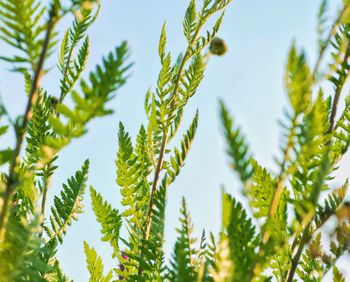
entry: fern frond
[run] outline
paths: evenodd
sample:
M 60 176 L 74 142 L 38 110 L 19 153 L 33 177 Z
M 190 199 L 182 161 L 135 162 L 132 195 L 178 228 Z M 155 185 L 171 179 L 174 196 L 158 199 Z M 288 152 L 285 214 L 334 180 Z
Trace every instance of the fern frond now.
M 90 274 L 89 282 L 108 282 L 112 281 L 113 276 L 112 271 L 108 272 L 108 273 L 105 277 L 104 274 L 104 267 L 102 261 L 102 260 L 97 254 L 95 250 L 91 247 L 84 241 L 84 250 L 86 257 L 86 261 L 88 270 Z
M 129 259 L 128 264 L 131 258 L 137 262 L 139 270 L 137 274 L 129 275 L 122 271 L 118 270 L 119 275 L 131 281 L 164 281 L 166 275 L 165 252 L 164 254 L 163 245 L 165 240 L 164 236 L 165 220 L 166 192 L 167 188 L 170 183 L 165 175 L 159 188 L 154 195 L 154 202 L 153 200 L 154 207 L 152 215 L 152 222 L 150 232 L 150 238 L 146 240 L 141 239 L 139 247 L 140 255 L 135 256 L 134 253 Z M 129 255 L 129 251 L 125 254 Z
M 142 196 L 140 189 L 143 187 L 138 187 L 139 173 L 143 176 L 136 168 L 137 163 L 137 159 L 132 145 L 131 140 L 122 123 L 119 123 L 119 132 L 118 136 L 119 142 L 119 148 L 116 161 L 117 171 L 117 182 L 121 189 L 121 195 L 123 196 L 122 205 L 126 207 L 125 211 L 122 214 L 123 217 L 130 218 L 133 224 L 136 224 L 137 228 L 141 230 L 144 228 L 143 223 L 139 221 L 143 219 L 144 209 L 140 206 L 146 202 L 138 203 L 137 199 Z
M 299 54 L 294 44 L 290 50 L 286 69 L 285 84 L 287 92 L 290 102 L 295 114 L 297 115 L 305 110 L 308 106 L 311 100 L 311 95 L 312 77 L 310 69 L 306 61 L 305 54 L 302 52 Z
M 345 277 L 343 275 L 335 265 L 333 268 L 333 282 L 345 282 Z
M 82 199 L 85 191 L 86 183 L 88 175 L 89 162 L 90 161 L 86 160 L 83 165 L 80 171 L 77 171 L 76 174 L 69 179 L 67 184 L 63 184 L 63 189 L 60 194 L 61 197 L 55 196 L 54 200 L 54 204 L 51 209 L 50 223 L 51 227 L 45 225 L 45 230 L 49 238 L 47 245 L 53 244 L 53 241 L 63 242 L 63 237 L 66 233 L 67 227 L 71 225 L 72 221 L 77 219 L 78 214 L 82 213 L 83 209 Z
M 345 222 L 340 222 L 336 228 L 335 229 L 335 238 L 331 241 L 330 245 L 330 249 L 332 253 L 334 256 L 333 260 L 335 261 L 340 257 L 348 250 L 349 250 L 350 244 L 350 222 L 348 221 L 343 221 Z
M 97 220 L 101 225 L 102 240 L 109 242 L 113 249 L 113 257 L 115 257 L 119 251 L 119 237 L 120 229 L 122 224 L 121 217 L 118 210 L 113 209 L 107 201 L 103 201 L 101 194 L 97 193 L 91 186 L 90 188 L 91 200 L 92 204 L 92 208 L 95 214 Z
M 224 12 L 222 12 L 212 28 L 211 32 L 209 31 L 206 32 L 206 34 L 201 36 L 197 39 L 196 39 L 192 48 L 190 48 L 190 53 L 191 55 L 195 55 L 202 51 L 205 47 L 207 47 L 210 43 L 216 36 L 218 32 L 222 22 L 224 16 Z
M 169 279 L 172 281 L 194 281 L 197 275 L 197 270 L 194 264 L 194 258 L 196 254 L 196 251 L 193 245 L 196 241 L 196 239 L 192 237 L 192 233 L 193 229 L 191 218 L 187 209 L 186 203 L 184 197 L 182 200 L 182 206 L 180 210 L 181 215 L 180 220 L 181 224 L 181 228 L 177 229 L 178 236 L 175 244 L 174 251 L 171 262 L 170 263 L 171 267 L 169 270 Z
M 61 84 L 60 89 L 61 87 L 60 101 L 62 102 L 64 98 L 71 90 L 74 86 L 76 82 L 79 78 L 85 67 L 87 60 L 87 59 L 89 52 L 89 40 L 87 36 L 78 52 L 77 59 L 72 61 L 74 62 L 70 62 L 71 59 L 66 59 L 70 61 L 65 63 L 67 64 L 66 65 L 62 64 L 61 68 L 65 68 L 60 71 L 63 73 L 63 77 L 61 80 Z
M 197 111 L 195 116 L 192 121 L 189 128 L 181 141 L 181 149 L 175 148 L 174 151 L 175 156 L 171 156 L 167 171 L 170 177 L 170 181 L 173 182 L 178 174 L 180 173 L 180 170 L 183 166 L 188 153 L 195 136 L 197 127 L 198 125 L 198 116 L 199 118 L 198 111 Z
M 128 71 L 133 64 L 126 63 L 129 57 L 129 50 L 126 42 L 123 42 L 120 46 L 115 48 L 114 52 L 110 52 L 102 61 L 103 61 L 102 65 L 97 65 L 95 71 L 90 73 L 89 78 L 89 82 L 85 80 L 81 80 L 80 86 L 84 96 L 78 99 L 77 94 L 73 95 L 73 99 L 76 103 L 78 108 L 86 111 L 94 116 L 104 116 L 112 111 L 104 108 L 106 102 L 110 101 L 114 96 L 114 92 L 124 84 L 128 75 Z M 86 100 L 80 104 L 81 99 Z
M 106 109 L 107 104 L 114 96 L 114 92 L 125 83 L 127 76 L 127 72 L 131 66 L 131 64 L 126 65 L 126 61 L 128 57 L 128 49 L 125 41 L 121 46 L 116 48 L 115 53 L 109 53 L 108 57 L 103 59 L 102 65 L 97 65 L 95 71 L 90 73 L 90 83 L 85 80 L 81 80 L 80 86 L 83 93 L 81 96 L 75 89 L 71 92 L 74 105 L 73 110 L 61 102 L 56 105 L 56 112 L 58 115 L 49 119 L 50 126 L 56 134 L 54 138 L 49 137 L 47 143 L 53 150 L 58 151 L 71 142 L 72 139 L 79 137 L 87 132 L 86 126 L 89 121 L 94 118 L 104 116 L 112 113 L 112 110 Z M 66 124 L 61 120 L 59 114 L 64 116 L 68 119 Z
M 276 183 L 276 179 L 274 179 L 266 169 L 261 167 L 256 161 L 252 161 L 252 164 L 254 172 L 252 179 L 253 183 L 249 191 L 250 201 L 251 206 L 256 210 L 254 217 L 258 218 L 263 217 L 267 217 L 269 213 L 269 210 L 271 206 L 275 189 Z
M 332 56 L 334 60 L 330 65 L 330 69 L 334 71 L 334 72 L 329 79 L 333 84 L 337 92 L 341 90 L 348 76 L 350 69 L 350 65 L 349 61 L 350 53 L 349 49 L 350 43 L 350 23 L 345 25 L 341 25 L 338 29 L 331 43 L 334 49 Z M 333 101 L 336 103 L 338 101 Z
M 186 69 L 184 75 L 181 79 L 181 83 L 178 90 L 179 94 L 177 98 L 178 110 L 183 108 L 187 103 L 192 96 L 196 93 L 197 89 L 201 82 L 203 78 L 206 65 L 203 60 L 202 55 L 195 55 L 192 60 L 187 70 Z
M 336 155 L 334 156 L 335 161 L 338 161 L 340 157 L 344 155 L 347 151 L 349 147 L 350 143 L 350 104 L 348 101 L 344 110 L 335 127 L 334 133 L 333 134 L 335 141 L 334 147 Z
M 235 125 L 233 120 L 229 113 L 229 112 L 223 101 L 220 101 L 220 116 L 221 122 L 223 129 L 226 142 L 227 152 L 230 158 L 231 163 L 230 164 L 232 168 L 236 171 L 240 178 L 240 179 L 244 185 L 251 177 L 253 170 L 251 164 L 251 160 L 252 158 L 246 141 L 239 128 Z
M 48 121 L 53 113 L 53 106 L 51 101 L 51 97 L 45 92 L 40 91 L 38 95 L 38 99 L 36 103 L 33 108 L 32 117 L 28 124 L 26 142 L 27 140 L 26 153 L 26 157 L 25 161 L 27 166 L 30 167 L 35 168 L 39 161 L 39 159 L 44 166 L 45 163 L 45 159 L 50 159 L 52 156 L 45 154 L 44 146 L 46 145 L 46 140 L 48 136 L 52 136 L 53 132 Z M 47 149 L 45 153 L 50 153 Z
M 134 281 L 140 267 L 147 269 L 146 265 L 142 265 L 143 259 L 140 253 L 148 251 L 142 246 L 147 243 L 142 242 L 143 236 L 144 238 L 146 218 L 149 202 L 150 185 L 148 179 L 151 163 L 149 159 L 149 152 L 147 146 L 147 132 L 142 126 L 137 137 L 135 149 L 133 147 L 131 139 L 120 122 L 118 135 L 119 143 L 119 148 L 116 161 L 117 171 L 117 182 L 121 189 L 122 200 L 121 203 L 125 208 L 121 215 L 127 220 L 127 228 L 129 236 L 129 242 L 123 240 L 127 247 L 125 253 L 128 259 L 125 263 L 120 253 L 118 257 L 121 262 L 125 266 L 123 270 L 118 270 L 120 276 L 129 281 Z
M 19 219 L 10 215 L 4 239 L 0 243 L 0 258 L 1 262 L 0 273 L 0 282 L 15 281 L 45 281 L 42 275 L 48 270 L 48 266 L 40 258 L 39 254 L 42 254 L 41 241 L 38 236 L 40 231 L 39 226 L 39 218 L 36 216 L 33 221 L 29 222 L 24 218 Z
M 223 193 L 222 205 L 223 219 L 223 231 L 226 235 L 229 242 L 230 254 L 234 269 L 232 277 L 233 281 L 249 281 L 253 274 L 255 252 L 259 242 L 256 232 L 251 220 L 247 215 L 241 204 L 227 194 Z
M 166 33 L 166 23 L 164 23 L 162 27 L 161 33 L 158 46 L 158 54 L 160 58 L 162 64 L 162 66 L 164 61 L 166 54 L 165 48 L 166 50 L 166 40 L 167 42 Z
M 346 181 L 342 186 L 335 191 L 328 195 L 328 196 L 325 200 L 323 206 L 319 205 L 315 216 L 315 228 L 317 229 L 321 227 L 330 217 L 336 213 L 336 212 L 340 207 L 346 195 L 348 188 L 348 181 Z
M 86 32 L 89 27 L 95 20 L 99 12 L 100 6 L 94 16 L 91 9 L 81 9 L 79 14 L 74 20 L 72 28 L 68 29 L 65 35 L 61 45 L 61 50 L 59 58 L 59 68 L 62 74 L 61 85 L 60 102 L 62 102 L 64 98 L 70 91 L 79 78 L 81 74 L 85 67 L 89 51 L 89 43 L 88 36 L 86 36 Z M 85 37 L 81 47 L 78 52 L 77 59 L 73 59 L 73 53 L 78 43 Z
M 183 28 L 184 34 L 189 44 L 190 44 L 196 30 L 198 24 L 197 17 L 196 1 L 195 0 L 191 0 L 189 5 L 186 11 L 185 16 L 183 22 Z
M 326 26 L 328 19 L 327 15 L 328 7 L 328 0 L 322 0 L 319 10 L 318 15 L 317 30 L 318 34 L 318 38 L 319 50 L 321 50 L 326 47 L 327 43 L 325 38 L 324 37 L 325 32 L 326 30 Z
M 294 193 L 295 207 L 297 219 L 301 221 L 312 205 L 314 190 L 315 180 L 318 176 L 318 172 L 321 168 L 321 165 L 327 150 L 326 142 L 327 143 L 329 139 L 328 130 L 330 125 L 328 120 L 327 107 L 326 101 L 323 101 L 322 92 L 320 92 L 309 113 L 305 115 L 303 123 L 301 126 L 301 132 L 298 137 L 300 146 L 300 150 L 297 152 L 298 156 L 295 162 L 296 171 L 293 174 L 291 182 Z M 325 187 L 321 187 L 321 189 L 325 189 Z
M 322 276 L 323 270 L 323 259 L 324 255 L 323 251 L 323 247 L 321 243 L 321 233 L 319 233 L 314 240 L 313 240 L 308 248 L 302 256 L 299 267 L 296 271 L 300 279 L 305 280 L 309 279 L 314 280 L 318 279 L 321 274 Z
M 0 39 L 16 49 L 18 53 L 13 56 L 0 57 L 4 60 L 15 64 L 14 71 L 22 71 L 26 69 L 30 69 L 34 72 L 40 55 L 41 47 L 43 43 L 44 32 L 47 26 L 43 22 L 43 17 L 47 9 L 41 4 L 41 1 L 33 0 L 2 0 L 0 4 L 1 25 L 0 32 Z

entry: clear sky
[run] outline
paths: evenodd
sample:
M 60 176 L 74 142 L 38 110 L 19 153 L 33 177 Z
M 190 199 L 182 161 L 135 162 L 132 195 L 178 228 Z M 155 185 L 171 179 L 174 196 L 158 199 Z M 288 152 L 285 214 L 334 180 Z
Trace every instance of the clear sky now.
M 267 167 L 274 168 L 273 156 L 280 156 L 278 145 L 280 134 L 277 121 L 282 115 L 282 109 L 287 103 L 282 81 L 287 53 L 293 39 L 296 39 L 297 45 L 305 48 L 311 63 L 317 50 L 315 36 L 317 11 L 320 0 L 235 0 L 227 10 L 219 36 L 225 39 L 229 48 L 226 56 L 211 58 L 204 80 L 195 97 L 190 101 L 185 113 L 184 129 L 189 123 L 198 107 L 200 115 L 198 132 L 185 166 L 177 180 L 169 189 L 168 198 L 166 232 L 166 248 L 171 251 L 176 235 L 173 229 L 177 226 L 181 197 L 185 196 L 192 215 L 196 234 L 200 234 L 203 228 L 217 232 L 220 226 L 220 191 L 223 184 L 230 193 L 238 196 L 239 186 L 234 174 L 228 169 L 218 118 L 218 97 L 223 98 L 242 127 L 257 160 Z M 114 115 L 91 122 L 87 136 L 73 142 L 59 157 L 59 167 L 50 192 L 51 197 L 60 191 L 61 183 L 78 169 L 87 157 L 91 162 L 89 181 L 114 207 L 120 208 L 119 189 L 115 182 L 115 158 L 117 147 L 117 125 L 120 120 L 134 137 L 145 117 L 143 106 L 146 89 L 155 85 L 160 65 L 157 55 L 157 45 L 162 24 L 166 19 L 168 30 L 168 46 L 174 57 L 186 47 L 182 30 L 182 20 L 188 0 L 102 0 L 102 8 L 100 16 L 89 32 L 91 43 L 91 54 L 87 69 L 92 69 L 102 56 L 123 40 L 127 40 L 131 47 L 131 60 L 135 63 L 129 80 L 110 104 L 115 111 Z M 107 243 L 101 243 L 99 229 L 90 206 L 90 200 L 88 192 L 85 197 L 86 212 L 71 227 L 58 254 L 65 272 L 76 281 L 88 281 L 83 250 L 83 239 L 92 245 L 103 258 L 106 267 L 112 267 L 114 263 L 110 258 L 111 249 Z M 0 62 L 0 92 L 12 115 L 23 113 L 25 96 L 20 76 L 6 71 L 7 65 Z M 58 70 L 53 70 L 43 82 L 43 86 L 52 94 L 58 94 Z M 59 25 L 60 30 L 65 30 L 72 18 Z M 10 51 L 1 41 L 0 46 L 1 53 Z M 346 177 L 345 172 L 340 172 L 341 182 Z M 56 54 L 51 60 L 51 65 L 55 64 Z M 335 7 L 340 1 L 332 1 Z

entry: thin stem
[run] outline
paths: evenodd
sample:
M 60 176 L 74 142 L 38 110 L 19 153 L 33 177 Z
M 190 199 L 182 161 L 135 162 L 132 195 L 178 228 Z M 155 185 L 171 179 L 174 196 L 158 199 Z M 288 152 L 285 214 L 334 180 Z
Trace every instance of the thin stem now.
M 51 180 L 51 178 L 52 172 L 51 174 L 52 166 L 52 162 L 50 162 L 43 170 L 43 177 L 42 175 L 43 183 L 42 195 L 41 208 L 41 214 L 42 218 L 45 218 L 45 211 L 46 205 L 47 195 Z M 44 226 L 44 222 L 41 223 L 42 227 Z
M 283 153 L 283 160 L 281 166 L 280 172 L 278 176 L 278 179 L 276 184 L 274 193 L 271 205 L 269 210 L 268 217 L 268 218 L 266 222 L 276 214 L 278 206 L 283 190 L 283 184 L 286 177 L 286 166 L 288 161 L 290 157 L 290 151 L 292 150 L 294 142 L 295 131 L 297 126 L 297 122 L 299 115 L 300 114 L 295 114 L 293 118 L 292 123 L 291 129 L 288 137 L 288 141 Z M 268 231 L 265 231 L 263 235 L 263 241 L 265 244 L 268 240 L 270 235 Z
M 47 193 L 49 188 L 50 176 L 51 175 L 46 175 L 48 176 L 45 176 L 43 188 L 43 192 L 41 204 L 41 214 L 42 218 L 45 218 L 45 211 L 46 207 Z M 41 228 L 42 226 L 40 233 L 40 237 L 42 237 L 44 224 L 44 219 L 41 223 Z
M 162 142 L 156 169 L 154 176 L 150 197 L 146 221 L 146 230 L 145 239 L 147 240 L 149 239 L 152 220 L 152 216 L 153 203 L 154 193 L 156 192 L 160 174 L 163 163 L 164 155 L 166 147 L 168 140 L 168 133 L 166 129 L 163 134 Z M 172 96 L 172 101 L 170 106 L 172 109 L 175 105 L 175 101 L 178 91 L 183 71 L 187 61 L 188 61 L 191 49 L 203 25 L 204 18 L 201 23 L 199 23 L 191 41 L 188 46 L 185 54 L 183 58 L 179 67 L 175 82 L 174 83 L 174 88 Z
M 311 237 L 311 230 L 312 222 L 316 213 L 315 210 L 311 210 L 309 216 L 306 216 L 308 219 L 296 253 L 292 259 L 291 266 L 286 281 L 288 282 L 292 282 L 301 256 L 305 245 L 308 243 Z M 320 170 L 318 172 L 318 176 L 311 197 L 313 203 L 313 207 L 316 207 L 320 196 L 323 183 L 325 179 L 330 166 L 329 154 L 331 150 L 328 142 L 327 150 L 324 157 L 322 162 Z M 297 240 L 297 235 L 296 238 Z
M 159 156 L 156 169 L 154 176 L 151 193 L 147 216 L 146 225 L 146 234 L 145 239 L 147 240 L 149 239 L 151 223 L 152 222 L 151 217 L 152 210 L 153 206 L 153 200 L 155 191 L 156 192 L 160 174 L 163 163 L 166 146 L 166 145 L 168 141 L 168 135 L 166 129 L 163 134 L 162 142 L 159 154 Z M 178 91 L 178 90 L 183 70 L 187 61 L 188 57 L 188 51 L 187 51 L 184 56 L 178 70 L 177 79 L 176 78 L 173 94 L 174 100 L 176 96 Z M 170 107 L 174 107 L 174 103 L 172 102 Z
M 332 102 L 332 107 L 330 119 L 330 125 L 328 133 L 330 133 L 333 131 L 335 123 L 335 119 L 340 96 L 344 87 L 345 83 L 346 82 L 349 75 L 349 72 L 346 77 L 343 82 L 344 83 L 341 83 L 340 87 L 337 87 L 334 97 L 333 104 Z M 349 49 L 349 46 L 348 47 Z
M 300 258 L 303 251 L 303 248 L 306 243 L 308 240 L 308 235 L 310 228 L 310 226 L 312 225 L 308 224 L 302 237 L 298 248 L 297 252 L 293 258 L 292 257 L 291 267 L 288 273 L 288 275 L 286 281 L 288 282 L 292 282 L 296 270 L 299 263 Z
M 24 112 L 22 124 L 20 126 L 17 130 L 16 142 L 15 147 L 9 169 L 9 174 L 3 199 L 3 204 L 1 208 L 0 217 L 0 239 L 3 230 L 8 208 L 10 199 L 13 192 L 15 188 L 16 183 L 18 179 L 17 168 L 19 164 L 19 157 L 24 138 L 28 123 L 31 118 L 31 113 L 33 104 L 35 104 L 37 97 L 37 91 L 39 87 L 41 78 L 43 73 L 43 69 L 44 63 L 48 49 L 50 39 L 53 28 L 55 24 L 56 18 L 56 12 L 54 8 L 50 15 L 47 25 L 46 32 L 44 40 L 37 67 L 36 68 L 31 86 L 31 90 L 28 97 L 27 105 Z
M 147 215 L 146 226 L 146 232 L 145 239 L 147 240 L 149 239 L 151 224 L 151 216 L 153 204 L 153 199 L 155 191 L 156 191 L 160 173 L 162 165 L 163 165 L 163 161 L 165 149 L 168 137 L 167 134 L 164 134 L 163 137 L 160 152 L 159 158 L 158 160 L 156 169 L 153 182 L 152 187 L 149 204 Z
M 63 83 L 67 82 L 66 81 L 66 77 L 68 72 L 69 67 L 70 69 L 70 64 L 72 57 L 74 48 L 70 48 L 70 50 L 67 58 L 66 65 L 66 66 L 63 73 Z M 65 97 L 64 93 L 62 92 L 64 91 L 62 91 L 59 98 L 59 102 L 57 103 L 61 104 L 63 101 Z

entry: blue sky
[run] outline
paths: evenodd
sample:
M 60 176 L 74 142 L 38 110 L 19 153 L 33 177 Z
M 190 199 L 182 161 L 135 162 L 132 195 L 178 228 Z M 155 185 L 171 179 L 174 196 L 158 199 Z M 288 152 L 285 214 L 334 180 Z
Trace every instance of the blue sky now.
M 218 117 L 218 97 L 223 98 L 242 127 L 257 160 L 267 167 L 274 168 L 273 156 L 279 156 L 278 142 L 280 137 L 277 120 L 282 117 L 282 110 L 286 105 L 286 97 L 283 86 L 284 67 L 288 50 L 294 38 L 298 45 L 306 49 L 308 59 L 312 63 L 317 49 L 315 36 L 317 11 L 320 1 L 312 0 L 235 0 L 227 10 L 219 36 L 225 39 L 230 51 L 223 57 L 212 57 L 209 63 L 205 78 L 195 97 L 190 101 L 185 113 L 184 128 L 188 125 L 198 107 L 200 115 L 199 127 L 196 138 L 184 168 L 174 185 L 170 187 L 168 195 L 166 234 L 166 249 L 171 250 L 176 236 L 174 229 L 178 224 L 178 212 L 182 196 L 185 196 L 192 215 L 196 234 L 200 234 L 202 229 L 217 231 L 220 225 L 220 197 L 222 184 L 226 190 L 239 197 L 239 183 L 228 167 Z M 135 64 L 132 70 L 132 75 L 125 86 L 119 91 L 117 98 L 110 103 L 115 112 L 112 116 L 94 121 L 89 126 L 88 134 L 64 149 L 59 159 L 60 166 L 50 191 L 51 197 L 59 192 L 62 182 L 81 166 L 85 159 L 89 158 L 91 162 L 89 182 L 96 189 L 115 207 L 119 208 L 120 197 L 118 187 L 115 182 L 115 167 L 114 163 L 117 147 L 117 128 L 119 121 L 123 122 L 127 130 L 134 136 L 145 119 L 143 104 L 147 89 L 155 85 L 160 65 L 157 55 L 157 46 L 162 23 L 167 20 L 168 46 L 174 57 L 186 47 L 182 29 L 182 20 L 188 0 L 153 0 L 149 1 L 129 0 L 102 0 L 102 8 L 100 16 L 89 32 L 91 43 L 91 55 L 86 69 L 92 69 L 102 56 L 123 40 L 127 40 L 131 48 L 131 59 Z M 67 274 L 76 281 L 88 281 L 83 250 L 83 239 L 92 245 L 103 258 L 107 267 L 113 266 L 109 245 L 100 241 L 99 227 L 90 208 L 90 198 L 86 193 L 85 201 L 86 211 L 69 230 L 58 255 Z M 0 92 L 12 115 L 23 113 L 25 97 L 20 76 L 6 71 L 7 65 L 0 62 Z M 58 94 L 59 73 L 54 68 L 43 82 L 43 86 L 51 94 Z M 66 29 L 72 19 L 66 19 L 59 27 L 61 31 Z M 1 53 L 11 51 L 1 41 Z M 346 177 L 345 171 L 340 171 L 341 182 Z M 57 56 L 53 55 L 50 64 L 55 65 Z M 337 6 L 340 1 L 334 1 L 332 5 Z

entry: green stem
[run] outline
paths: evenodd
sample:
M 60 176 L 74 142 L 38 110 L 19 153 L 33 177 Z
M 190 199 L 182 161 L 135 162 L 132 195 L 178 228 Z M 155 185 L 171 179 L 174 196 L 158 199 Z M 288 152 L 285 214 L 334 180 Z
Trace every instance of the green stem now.
M 287 144 L 284 150 L 283 155 L 283 159 L 275 188 L 275 189 L 272 201 L 266 222 L 276 214 L 281 196 L 283 191 L 283 184 L 286 177 L 286 169 L 287 163 L 290 157 L 290 151 L 292 150 L 294 143 L 295 131 L 298 124 L 297 123 L 297 119 L 298 121 L 299 114 L 295 114 L 292 120 L 292 125 L 289 134 Z M 266 230 L 263 235 L 263 241 L 265 244 L 268 240 L 270 235 L 268 231 Z

